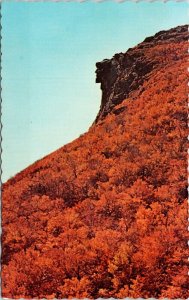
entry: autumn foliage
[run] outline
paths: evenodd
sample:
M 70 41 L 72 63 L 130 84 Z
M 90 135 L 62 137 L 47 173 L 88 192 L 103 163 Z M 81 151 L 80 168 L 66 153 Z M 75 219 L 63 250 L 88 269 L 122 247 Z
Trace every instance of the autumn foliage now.
M 127 98 L 105 117 L 92 126 L 86 134 L 29 167 L 5 183 L 3 187 L 2 216 L 3 227 L 2 242 L 3 247 L 2 258 L 2 296 L 12 298 L 92 298 L 140 298 L 155 298 L 184 299 L 188 298 L 188 254 L 187 241 L 188 237 L 187 224 L 187 145 L 187 41 L 176 40 L 171 43 L 163 43 L 147 50 L 151 59 L 159 58 L 159 63 L 145 82 L 137 97 Z

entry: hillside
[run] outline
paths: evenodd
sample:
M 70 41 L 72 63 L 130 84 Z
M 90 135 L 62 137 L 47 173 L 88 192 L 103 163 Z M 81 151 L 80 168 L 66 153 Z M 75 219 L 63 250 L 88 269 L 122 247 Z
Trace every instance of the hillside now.
M 146 38 L 144 42 L 124 53 L 116 54 L 112 59 L 97 63 L 97 82 L 101 82 L 102 96 L 102 104 L 96 120 L 89 131 L 74 141 L 35 163 L 12 178 L 3 185 L 2 212 L 3 233 L 2 238 L 2 296 L 12 298 L 93 298 L 123 298 L 127 297 L 183 299 L 188 298 L 188 257 L 187 239 L 189 238 L 187 228 L 187 136 L 188 132 L 187 125 L 187 83 L 188 35 L 187 26 L 180 26 L 171 30 L 158 33 L 153 37 Z

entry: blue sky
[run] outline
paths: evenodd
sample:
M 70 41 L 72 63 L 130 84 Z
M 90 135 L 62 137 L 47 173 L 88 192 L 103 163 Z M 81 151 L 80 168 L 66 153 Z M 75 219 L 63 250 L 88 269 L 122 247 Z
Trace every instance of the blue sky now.
M 100 85 L 95 83 L 95 63 L 106 58 L 111 58 L 115 53 L 124 52 L 130 47 L 134 46 L 140 42 L 146 37 L 152 35 L 161 30 L 168 29 L 175 26 L 188 23 L 187 10 L 188 6 L 187 2 L 169 2 L 165 3 L 159 2 L 148 3 L 144 2 L 137 3 L 131 2 L 117 3 L 112 1 L 102 3 L 86 2 L 82 3 L 72 2 L 2 2 L 2 86 L 2 98 L 3 146 L 2 164 L 3 172 L 2 179 L 5 181 L 30 164 L 76 138 L 87 130 L 95 118 L 99 108 L 101 96 Z

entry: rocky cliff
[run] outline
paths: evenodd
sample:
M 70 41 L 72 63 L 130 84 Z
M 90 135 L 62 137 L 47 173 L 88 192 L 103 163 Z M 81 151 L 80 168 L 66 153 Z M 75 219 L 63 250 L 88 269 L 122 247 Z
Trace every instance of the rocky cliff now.
M 102 94 L 102 98 L 100 110 L 96 119 L 96 121 L 103 118 L 112 111 L 114 107 L 128 97 L 132 97 L 135 99 L 143 90 L 142 84 L 149 79 L 152 73 L 156 72 L 161 68 L 165 68 L 170 62 L 177 61 L 179 57 L 174 51 L 173 44 L 182 42 L 183 41 L 187 41 L 188 37 L 188 28 L 186 24 L 185 26 L 179 26 L 167 31 L 161 31 L 154 35 L 155 36 L 148 37 L 140 44 L 124 53 L 115 54 L 112 59 L 106 59 L 96 64 L 97 69 L 96 72 L 96 82 L 101 84 Z M 172 45 L 172 47 L 168 46 Z

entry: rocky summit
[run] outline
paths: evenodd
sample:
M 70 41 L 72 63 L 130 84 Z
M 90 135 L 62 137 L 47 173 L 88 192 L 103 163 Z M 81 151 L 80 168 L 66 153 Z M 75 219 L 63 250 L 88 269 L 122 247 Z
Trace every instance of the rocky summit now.
M 114 107 L 128 97 L 132 97 L 135 99 L 143 90 L 143 83 L 148 81 L 151 76 L 160 69 L 168 67 L 174 60 L 176 61 L 180 58 L 176 55 L 174 47 L 169 47 L 170 44 L 178 44 L 183 41 L 187 41 L 188 37 L 188 28 L 186 24 L 185 26 L 179 26 L 168 31 L 161 31 L 154 35 L 155 36 L 148 37 L 140 44 L 124 53 L 115 54 L 112 59 L 106 59 L 101 62 L 96 63 L 97 70 L 96 71 L 96 82 L 101 84 L 102 94 L 102 98 L 100 110 L 96 119 L 96 121 L 103 118 L 112 111 Z

